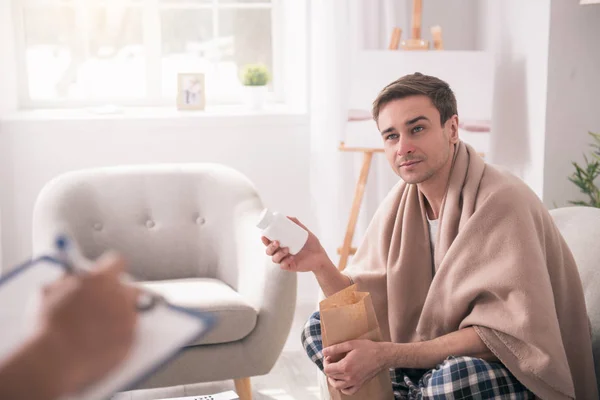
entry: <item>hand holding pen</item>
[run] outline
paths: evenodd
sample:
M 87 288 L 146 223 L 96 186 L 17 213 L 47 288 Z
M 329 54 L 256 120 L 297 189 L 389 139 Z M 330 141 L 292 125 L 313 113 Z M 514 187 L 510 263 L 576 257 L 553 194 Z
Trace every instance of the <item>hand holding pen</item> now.
M 87 274 L 70 274 L 44 287 L 36 317 L 35 330 L 22 346 L 0 363 L 0 398 L 56 399 L 75 394 L 103 377 L 125 360 L 133 345 L 139 315 L 136 309 L 139 289 L 121 282 L 121 275 L 125 269 L 124 259 L 113 254 L 106 254 L 93 264 L 93 269 Z M 23 376 L 32 377 L 23 385 Z

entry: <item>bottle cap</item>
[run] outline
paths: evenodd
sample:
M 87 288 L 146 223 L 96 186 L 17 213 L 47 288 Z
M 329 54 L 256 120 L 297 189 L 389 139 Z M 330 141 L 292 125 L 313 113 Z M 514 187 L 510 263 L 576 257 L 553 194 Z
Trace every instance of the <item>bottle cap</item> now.
M 265 229 L 271 224 L 273 217 L 273 213 L 267 208 L 262 211 L 258 221 L 257 226 L 260 229 Z

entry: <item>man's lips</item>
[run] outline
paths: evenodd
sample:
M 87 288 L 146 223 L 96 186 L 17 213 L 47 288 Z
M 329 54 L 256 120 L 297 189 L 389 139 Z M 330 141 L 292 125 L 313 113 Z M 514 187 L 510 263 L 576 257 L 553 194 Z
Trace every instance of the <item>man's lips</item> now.
M 418 163 L 422 161 L 423 160 L 410 160 L 412 161 L 407 161 L 400 164 L 400 167 L 407 167 Z

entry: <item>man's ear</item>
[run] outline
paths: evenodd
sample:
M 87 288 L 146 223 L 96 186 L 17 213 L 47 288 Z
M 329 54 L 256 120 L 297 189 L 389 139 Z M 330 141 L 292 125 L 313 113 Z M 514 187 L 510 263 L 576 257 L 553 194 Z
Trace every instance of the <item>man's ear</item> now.
M 450 142 L 454 144 L 458 142 L 459 140 L 458 129 L 459 123 L 458 119 L 458 115 L 455 114 L 446 121 L 446 128 L 449 135 Z

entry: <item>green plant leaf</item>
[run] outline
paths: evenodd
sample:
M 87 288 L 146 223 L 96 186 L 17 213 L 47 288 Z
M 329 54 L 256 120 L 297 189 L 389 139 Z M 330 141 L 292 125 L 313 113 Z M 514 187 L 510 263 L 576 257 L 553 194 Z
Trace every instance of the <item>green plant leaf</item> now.
M 241 72 L 241 80 L 243 85 L 248 86 L 263 86 L 267 85 L 270 80 L 270 75 L 267 67 L 263 64 L 249 64 L 244 66 Z
M 592 138 L 594 143 L 588 144 L 592 149 L 590 158 L 585 154 L 583 154 L 584 164 L 581 165 L 575 162 L 571 162 L 574 168 L 574 172 L 568 178 L 569 181 L 576 185 L 579 189 L 588 199 L 588 201 L 578 200 L 569 201 L 569 204 L 581 206 L 588 206 L 600 208 L 600 188 L 596 185 L 596 181 L 600 176 L 600 134 L 588 132 Z
M 581 201 L 569 201 L 569 204 L 580 206 L 587 206 L 589 205 L 585 202 Z

